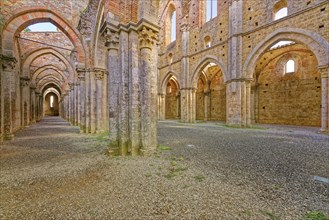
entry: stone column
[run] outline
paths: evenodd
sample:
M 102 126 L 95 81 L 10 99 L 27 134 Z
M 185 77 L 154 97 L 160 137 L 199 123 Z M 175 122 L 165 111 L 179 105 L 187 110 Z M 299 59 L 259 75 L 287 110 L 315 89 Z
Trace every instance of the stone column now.
M 70 121 L 70 90 L 66 90 L 65 93 L 66 91 L 65 102 L 65 107 L 66 105 L 65 109 L 66 119 L 68 121 Z
M 259 102 L 258 95 L 258 86 L 257 82 L 253 82 L 251 85 L 251 117 L 251 124 L 253 124 L 257 122 L 259 118 L 258 117 L 259 112 L 258 105 L 258 100 Z
M 193 109 L 195 109 L 196 104 L 193 100 L 193 90 L 191 87 L 189 79 L 190 78 L 189 73 L 189 56 L 188 52 L 189 48 L 189 30 L 190 28 L 188 24 L 188 20 L 185 16 L 182 21 L 181 27 L 180 27 L 182 35 L 182 51 L 181 70 L 183 77 L 181 85 L 181 91 L 180 89 L 181 97 L 180 95 L 181 102 L 180 100 L 181 108 L 181 121 L 184 122 L 191 123 L 195 122 L 195 115 Z
M 227 96 L 227 124 L 241 127 L 246 126 L 247 122 L 246 111 L 247 104 L 246 106 L 246 87 L 245 80 L 242 74 L 242 20 L 243 0 L 234 0 L 229 3 L 229 37 L 228 42 L 229 62 L 228 66 L 229 74 L 229 79 L 227 82 L 226 92 Z
M 96 72 L 94 68 L 90 73 L 90 133 L 96 133 L 96 118 L 97 120 L 96 111 L 96 91 L 96 80 L 95 78 Z
M 92 74 L 91 75 L 91 70 L 89 70 L 85 72 L 85 108 L 85 119 L 86 129 L 86 133 L 90 133 L 91 131 L 91 81 L 90 77 Z
M 1 91 L 1 106 L 3 111 L 1 113 L 1 120 L 2 130 L 4 130 L 0 133 L 4 135 L 2 135 L 1 139 L 4 139 L 9 140 L 13 138 L 13 124 L 12 115 L 13 117 L 12 110 L 12 92 L 15 88 L 13 85 L 13 78 L 15 74 L 14 71 L 16 64 L 16 60 L 15 58 L 7 57 L 2 57 L 2 62 Z
M 321 76 L 321 82 L 322 96 L 321 107 L 322 105 L 321 112 L 321 132 L 328 133 L 329 131 L 329 70 L 328 66 L 323 66 L 325 67 L 320 67 L 318 68 L 320 72 Z
M 179 91 L 176 97 L 177 107 L 177 114 L 176 118 L 179 119 L 180 119 L 181 104 L 180 103 L 180 93 Z
M 41 93 L 37 90 L 35 90 L 35 98 L 34 96 L 35 102 L 35 117 L 37 123 L 39 120 L 40 104 L 39 98 L 40 94 Z
M 80 125 L 80 117 L 79 104 L 80 102 L 79 97 L 80 99 L 79 95 L 80 85 L 80 81 L 78 78 L 77 81 L 75 85 L 75 125 L 78 126 Z
M 38 120 L 39 122 L 42 118 L 43 112 L 43 96 L 40 92 L 38 95 L 38 104 L 39 102 L 38 107 L 39 105 L 38 110 Z
M 24 126 L 28 126 L 30 123 L 30 116 L 29 118 L 30 112 L 30 93 L 29 89 L 30 79 L 27 77 L 22 77 L 20 78 L 21 96 L 21 125 Z
M 209 90 L 205 92 L 204 95 L 205 99 L 204 97 L 204 112 L 205 110 L 204 115 L 205 115 L 204 119 L 205 121 L 210 120 L 211 112 L 210 114 L 211 110 L 211 94 L 210 90 Z
M 105 120 L 105 118 L 103 118 L 103 105 L 106 105 L 106 101 L 104 104 L 103 99 L 103 91 L 102 93 L 103 85 L 102 87 L 103 82 L 102 81 L 104 80 L 105 70 L 102 70 L 98 69 L 95 71 L 96 89 L 96 93 L 95 97 L 96 101 L 96 112 L 95 110 L 96 116 L 96 132 L 99 133 L 104 132 L 104 128 L 102 126 L 102 120 Z
M 107 61 L 107 67 L 109 72 L 108 81 L 108 100 L 109 122 L 109 138 L 110 144 L 113 148 L 117 148 L 119 146 L 118 137 L 118 105 L 119 99 L 118 101 L 119 80 L 118 57 L 119 43 L 119 39 L 118 30 L 114 28 L 108 28 L 105 33 L 106 43 L 106 47 L 108 48 Z
M 166 95 L 163 93 L 158 93 L 158 120 L 165 120 L 165 118 L 166 104 L 165 99 Z
M 31 123 L 35 123 L 36 122 L 35 111 L 36 113 L 35 108 L 36 110 L 35 105 L 36 107 L 35 102 L 35 92 L 36 88 L 34 84 L 33 84 L 31 85 L 30 86 L 30 111 L 31 119 Z
M 109 130 L 109 118 L 108 113 L 109 115 L 108 97 L 108 75 L 109 75 L 107 71 L 105 69 L 104 72 L 104 78 L 102 81 L 102 101 L 101 100 L 102 106 L 102 114 L 101 127 L 103 132 L 108 132 Z
M 79 118 L 78 122 L 80 126 L 80 131 L 81 133 L 85 133 L 86 131 L 86 94 L 86 81 L 85 79 L 86 71 L 85 69 L 81 69 L 79 70 L 78 71 L 78 78 L 80 82 L 79 83 L 79 90 L 78 97 L 79 103 L 78 101 Z
M 251 94 L 252 96 L 251 91 L 251 86 L 252 82 L 251 81 L 247 81 L 246 84 L 246 101 L 245 99 L 246 103 L 246 122 L 245 126 L 247 127 L 251 127 L 252 123 L 252 103 Z
M 69 83 L 70 90 L 69 91 L 69 122 L 72 124 L 74 124 L 74 90 L 75 84 L 73 83 Z
M 181 96 L 181 121 L 187 123 L 194 123 L 196 119 L 196 91 L 198 91 L 194 88 L 183 88 L 180 90 Z
M 152 50 L 156 50 L 157 33 L 150 28 L 144 26 L 139 30 L 140 52 L 140 71 L 141 93 L 140 97 L 141 99 L 141 131 L 142 143 L 141 150 L 142 154 L 147 154 L 152 151 L 156 150 L 157 144 L 157 116 L 156 112 L 157 100 L 157 72 L 156 65 L 154 68 L 154 63 L 152 63 Z

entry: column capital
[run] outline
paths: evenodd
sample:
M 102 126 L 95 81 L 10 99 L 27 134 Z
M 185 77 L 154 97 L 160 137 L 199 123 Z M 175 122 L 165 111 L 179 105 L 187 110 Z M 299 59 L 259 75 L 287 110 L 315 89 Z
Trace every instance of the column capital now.
M 93 72 L 95 75 L 96 80 L 102 80 L 106 74 L 107 75 L 108 75 L 108 71 L 106 69 L 98 68 L 93 68 L 89 70 L 91 71 L 89 72 Z
M 140 49 L 145 48 L 147 48 L 152 49 L 155 44 L 157 44 L 158 40 L 158 31 L 155 30 L 149 27 L 145 26 L 141 26 L 139 30 L 138 31 L 139 37 Z
M 11 57 L 5 56 L 0 54 L 0 59 L 2 66 L 3 69 L 6 70 L 13 70 L 15 68 L 17 61 L 15 57 Z
M 89 70 L 85 69 L 77 69 L 77 77 L 80 81 L 84 81 L 85 79 L 86 72 Z
M 107 27 L 103 34 L 106 40 L 105 45 L 108 49 L 109 50 L 118 50 L 119 48 L 119 32 L 115 28 Z
M 320 73 L 322 79 L 323 78 L 328 78 L 329 76 L 329 65 L 325 65 L 323 66 L 318 66 L 318 69 Z
M 188 15 L 186 15 L 182 20 L 182 25 L 181 23 L 180 29 L 182 32 L 186 32 L 190 30 L 190 27 L 188 23 Z
M 20 85 L 21 87 L 25 87 L 29 86 L 30 82 L 30 79 L 27 77 L 20 77 Z
M 73 90 L 75 85 L 75 83 L 71 82 L 69 83 L 68 84 L 70 88 L 70 90 Z

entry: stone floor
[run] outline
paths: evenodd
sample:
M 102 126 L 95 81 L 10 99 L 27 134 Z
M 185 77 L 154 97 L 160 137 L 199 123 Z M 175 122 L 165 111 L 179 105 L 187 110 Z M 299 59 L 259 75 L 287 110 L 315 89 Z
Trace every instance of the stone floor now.
M 329 184 L 314 180 L 314 176 L 329 178 L 329 135 L 317 134 L 317 129 L 286 126 L 259 126 L 252 129 L 242 129 L 230 128 L 218 123 L 208 123 L 186 124 L 173 121 L 159 122 L 158 128 L 159 148 L 155 156 L 145 157 L 109 157 L 105 156 L 107 138 L 106 134 L 92 135 L 79 134 L 79 129 L 70 125 L 58 117 L 47 117 L 37 124 L 17 133 L 16 138 L 12 141 L 4 143 L 0 151 L 0 219 L 219 219 L 301 219 L 309 214 L 318 212 L 329 215 Z

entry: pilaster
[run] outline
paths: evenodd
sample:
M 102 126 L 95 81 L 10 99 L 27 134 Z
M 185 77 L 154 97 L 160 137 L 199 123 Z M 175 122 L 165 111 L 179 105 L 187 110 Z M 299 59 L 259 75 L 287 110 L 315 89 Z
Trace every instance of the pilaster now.
M 322 66 L 318 68 L 321 75 L 321 85 L 322 93 L 321 91 L 322 96 L 321 105 L 321 132 L 328 133 L 329 133 L 329 67 L 327 66 Z

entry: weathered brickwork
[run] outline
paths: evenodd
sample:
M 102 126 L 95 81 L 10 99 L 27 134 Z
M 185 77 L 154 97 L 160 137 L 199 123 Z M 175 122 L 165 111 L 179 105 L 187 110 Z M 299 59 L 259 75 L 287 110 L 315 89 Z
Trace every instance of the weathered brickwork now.
M 264 54 L 259 64 L 260 71 L 258 76 L 256 92 L 255 96 L 259 98 L 255 105 L 256 110 L 255 115 L 256 122 L 262 123 L 300 125 L 316 126 L 321 127 L 321 77 L 317 68 L 317 61 L 313 53 L 306 48 L 300 45 L 296 45 L 274 50 Z M 291 59 L 296 62 L 296 72 L 284 74 L 285 64 Z
M 163 26 L 160 35 L 159 72 L 160 85 L 166 82 L 168 74 L 175 74 L 181 87 L 181 109 L 182 121 L 206 120 L 226 120 L 229 125 L 249 126 L 253 123 L 289 124 L 315 126 L 327 127 L 328 121 L 328 94 L 327 81 L 328 61 L 324 59 L 328 54 L 329 29 L 327 23 L 329 16 L 329 2 L 324 0 L 302 1 L 275 0 L 271 1 L 244 1 L 240 0 L 224 1 L 218 1 L 218 16 L 205 23 L 205 6 L 203 2 L 190 0 L 185 8 L 181 8 L 185 1 L 165 1 L 160 4 L 159 23 Z M 299 56 L 299 60 L 302 64 L 303 70 L 299 69 L 294 75 L 295 79 L 287 77 L 274 77 L 275 72 L 270 69 L 279 59 L 282 64 L 284 59 L 278 54 L 274 59 L 268 49 L 281 40 L 289 40 L 300 44 L 299 46 L 309 52 L 294 52 L 289 56 Z M 206 87 L 205 82 L 202 77 L 198 78 L 204 67 L 211 62 L 219 66 L 223 74 L 223 82 L 219 83 L 222 87 L 216 90 L 208 97 L 204 91 Z M 176 41 L 166 45 L 165 39 L 167 26 L 168 8 L 173 6 L 179 15 L 177 21 Z M 266 74 L 271 80 L 271 89 L 265 93 L 260 94 L 260 89 L 267 89 L 262 87 L 261 81 Z M 288 7 L 288 16 L 274 21 L 274 13 L 283 7 Z M 215 99 L 211 103 L 220 106 L 225 106 L 225 110 L 221 109 L 222 115 L 218 112 L 213 113 L 207 99 Z M 188 38 L 184 39 L 184 33 L 181 28 L 184 23 L 188 24 Z M 299 78 L 301 72 L 308 72 L 308 77 Z M 271 60 L 272 63 L 266 65 L 260 60 L 265 59 Z M 281 95 L 290 89 L 297 92 L 292 92 L 288 95 Z M 291 52 L 297 45 L 283 49 Z M 187 45 L 187 53 L 182 49 L 184 44 Z M 307 53 L 313 53 L 313 57 L 308 57 Z M 213 119 L 209 115 L 216 115 Z M 183 94 L 188 90 L 187 96 Z M 205 45 L 210 41 L 210 46 Z M 321 77 L 320 72 L 325 72 Z M 300 90 L 306 93 L 300 94 Z M 216 92 L 225 90 L 227 92 Z
M 193 123 L 197 120 L 223 121 L 232 126 L 249 127 L 256 123 L 303 125 L 320 127 L 323 132 L 329 132 L 329 81 L 328 77 L 329 59 L 329 2 L 325 0 L 251 0 L 237 0 L 217 1 L 217 11 L 208 22 L 206 1 L 194 0 L 72 0 L 68 1 L 9 0 L 1 1 L 0 16 L 0 77 L 1 88 L 0 117 L 0 140 L 11 139 L 16 131 L 39 120 L 46 114 L 55 114 L 49 107 L 49 93 L 55 96 L 59 114 L 73 124 L 79 126 L 82 133 L 93 133 L 110 132 L 109 153 L 125 155 L 149 154 L 156 149 L 157 120 L 174 119 Z M 53 23 L 61 31 L 53 32 L 28 33 L 23 31 L 29 25 L 45 21 Z M 285 64 L 292 59 L 296 64 L 294 74 L 284 74 Z M 275 13 L 287 6 L 287 16 L 274 21 Z M 271 49 L 273 45 L 281 41 L 292 41 L 292 45 Z M 171 20 L 175 11 L 176 21 Z

